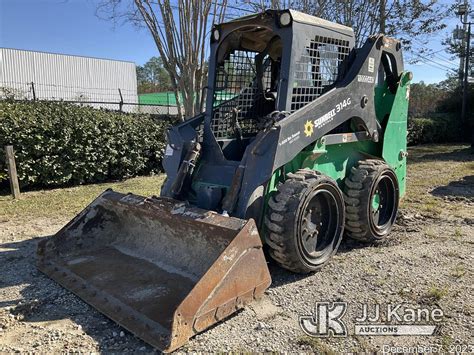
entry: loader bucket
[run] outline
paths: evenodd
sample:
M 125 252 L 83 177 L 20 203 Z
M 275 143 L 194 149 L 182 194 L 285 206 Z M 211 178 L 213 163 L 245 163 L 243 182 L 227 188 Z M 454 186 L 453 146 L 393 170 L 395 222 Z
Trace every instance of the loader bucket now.
M 147 198 L 130 194 L 126 195 L 107 190 L 55 235 L 40 242 L 38 246 L 38 266 L 40 270 L 134 334 L 164 352 L 173 351 L 182 345 L 192 336 L 233 313 L 262 294 L 271 282 L 258 232 L 253 220 L 243 220 L 192 207 L 175 200 L 155 197 Z

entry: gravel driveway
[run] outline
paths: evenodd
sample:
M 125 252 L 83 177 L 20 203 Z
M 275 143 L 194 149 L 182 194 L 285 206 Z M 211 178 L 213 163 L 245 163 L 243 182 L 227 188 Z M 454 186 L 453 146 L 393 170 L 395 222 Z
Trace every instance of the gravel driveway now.
M 411 190 L 403 204 L 396 226 L 389 239 L 378 245 L 364 245 L 348 239 L 344 240 L 338 253 L 326 268 L 309 276 L 300 276 L 284 271 L 273 263 L 269 263 L 273 284 L 261 300 L 207 331 L 194 337 L 182 350 L 187 351 L 272 351 L 283 352 L 380 351 L 385 346 L 436 346 L 448 352 L 456 345 L 474 345 L 474 279 L 473 275 L 474 253 L 474 164 L 466 149 L 453 149 L 433 157 L 431 152 L 413 151 L 413 160 L 409 168 L 408 186 Z M 68 219 L 26 218 L 0 221 L 0 352 L 57 352 L 61 351 L 102 352 L 155 351 L 151 347 L 105 317 L 39 272 L 35 266 L 35 250 L 37 242 L 45 236 L 55 233 Z M 355 316 L 360 314 L 362 302 L 371 306 L 403 303 L 404 307 L 441 308 L 444 314 L 434 336 L 358 336 L 352 334 Z M 344 317 L 350 336 L 339 338 L 316 338 L 305 335 L 298 325 L 298 317 L 311 314 L 317 301 L 341 301 L 349 303 L 347 313 Z M 435 178 L 444 172 L 440 168 L 457 175 L 438 185 Z M 437 164 L 444 161 L 443 169 L 433 165 L 430 170 L 426 164 Z

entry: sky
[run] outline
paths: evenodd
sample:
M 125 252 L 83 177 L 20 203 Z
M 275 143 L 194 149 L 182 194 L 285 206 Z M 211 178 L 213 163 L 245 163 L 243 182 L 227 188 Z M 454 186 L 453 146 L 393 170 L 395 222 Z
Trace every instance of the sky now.
M 0 0 L 0 47 L 40 51 L 130 61 L 134 62 L 138 65 L 143 65 L 150 57 L 158 55 L 154 42 L 145 29 L 138 29 L 130 24 L 114 24 L 108 21 L 100 19 L 95 14 L 97 0 Z M 443 51 L 442 40 L 459 22 L 455 18 L 448 20 L 448 28 L 442 32 L 429 37 L 427 44 L 415 43 L 437 53 L 427 57 L 415 57 L 421 61 L 414 65 L 406 64 L 406 70 L 412 71 L 414 75 L 414 82 L 436 83 L 445 79 L 449 67 L 454 69 L 460 65 L 457 59 L 451 60 L 448 54 Z M 441 0 L 444 4 L 450 4 L 452 0 Z M 407 59 L 414 55 L 406 55 Z

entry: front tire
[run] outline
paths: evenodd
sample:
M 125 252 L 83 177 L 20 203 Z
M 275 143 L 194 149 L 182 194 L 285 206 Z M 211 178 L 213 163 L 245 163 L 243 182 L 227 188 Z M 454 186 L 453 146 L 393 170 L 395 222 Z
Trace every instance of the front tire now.
M 321 269 L 336 252 L 343 237 L 345 215 L 343 194 L 334 180 L 321 173 L 307 169 L 302 169 L 293 174 L 288 174 L 288 179 L 278 187 L 278 192 L 269 199 L 267 212 L 265 218 L 265 224 L 267 228 L 266 243 L 270 249 L 270 255 L 280 266 L 291 271 L 299 273 L 307 273 Z
M 346 225 L 346 231 L 348 236 L 354 239 L 366 242 L 376 242 L 386 238 L 392 228 L 397 216 L 399 201 L 399 190 L 398 181 L 395 173 L 384 161 L 372 159 L 366 159 L 358 162 L 356 166 L 352 168 L 350 176 L 345 181 Z

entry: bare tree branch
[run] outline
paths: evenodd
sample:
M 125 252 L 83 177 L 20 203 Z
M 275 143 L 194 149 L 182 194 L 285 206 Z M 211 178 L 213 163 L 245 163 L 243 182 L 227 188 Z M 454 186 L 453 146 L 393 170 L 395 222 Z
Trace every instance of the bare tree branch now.
M 115 24 L 129 22 L 135 25 L 147 28 L 154 41 L 163 64 L 163 68 L 168 72 L 178 107 L 179 118 L 191 117 L 202 111 L 204 104 L 204 99 L 201 92 L 207 78 L 206 57 L 207 39 L 210 24 L 224 21 L 227 5 L 227 0 L 174 0 L 100 0 L 96 13 L 101 17 L 111 21 Z
M 369 35 L 377 33 L 381 31 L 381 25 L 385 27 L 382 31 L 389 35 L 394 36 L 402 40 L 406 49 L 410 49 L 413 38 L 421 38 L 445 27 L 444 21 L 450 9 L 436 0 L 335 0 L 331 1 L 323 0 L 245 0 L 245 4 L 249 5 L 254 11 L 264 11 L 268 9 L 280 9 L 289 7 L 309 14 L 353 27 L 356 39 L 356 46 L 360 46 Z

